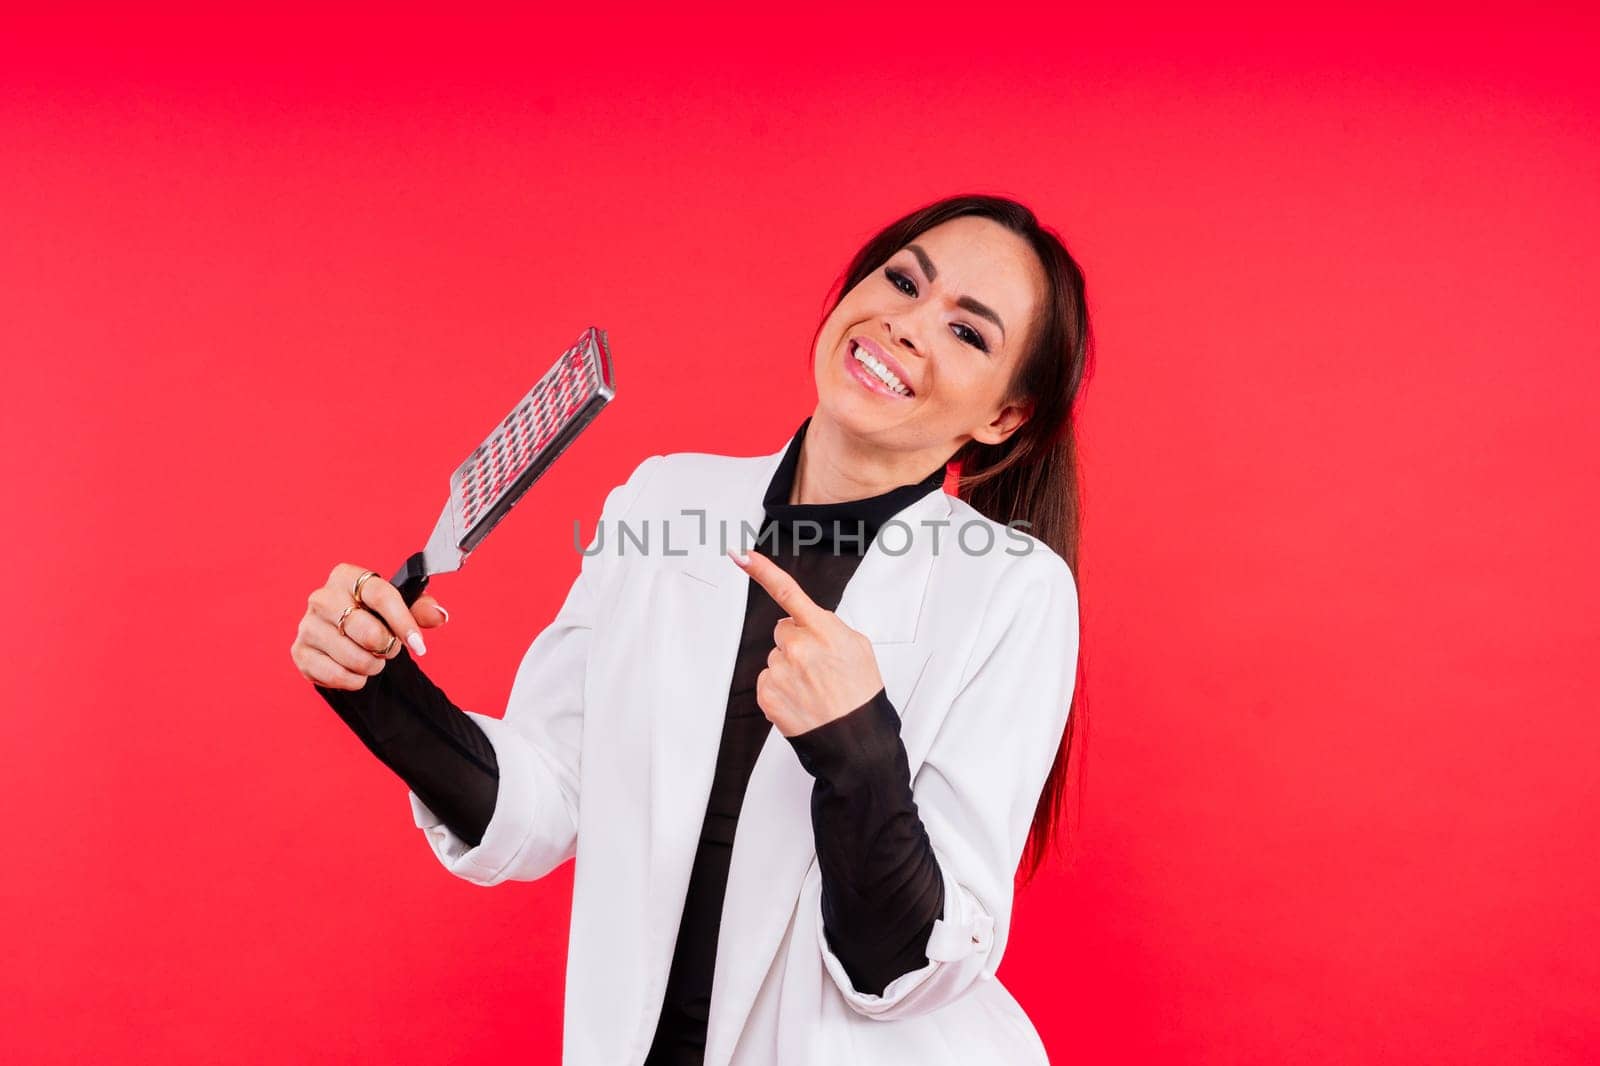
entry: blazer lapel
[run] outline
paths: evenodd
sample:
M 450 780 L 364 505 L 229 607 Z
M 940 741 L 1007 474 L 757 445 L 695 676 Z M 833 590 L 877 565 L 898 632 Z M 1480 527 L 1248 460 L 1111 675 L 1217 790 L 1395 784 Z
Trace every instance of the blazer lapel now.
M 653 655 L 662 666 L 652 677 L 654 706 L 647 708 L 650 835 L 649 842 L 650 971 L 656 998 L 664 989 L 713 777 L 744 614 L 748 579 L 721 551 L 724 535 L 730 548 L 737 546 L 742 521 L 758 529 L 764 516 L 763 493 L 787 449 L 788 443 L 776 453 L 739 462 L 735 475 L 710 486 L 697 485 L 684 493 L 706 511 L 703 518 L 679 526 L 672 554 L 689 551 L 683 560 L 662 568 L 651 596 Z

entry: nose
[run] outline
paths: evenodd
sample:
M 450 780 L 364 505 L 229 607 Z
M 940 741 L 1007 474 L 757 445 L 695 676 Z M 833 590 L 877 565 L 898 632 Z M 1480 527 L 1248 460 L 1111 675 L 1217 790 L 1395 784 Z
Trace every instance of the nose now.
M 907 349 L 920 354 L 920 351 L 910 335 L 902 320 L 898 327 L 893 317 L 885 318 L 885 326 L 889 336 L 891 344 L 903 345 Z

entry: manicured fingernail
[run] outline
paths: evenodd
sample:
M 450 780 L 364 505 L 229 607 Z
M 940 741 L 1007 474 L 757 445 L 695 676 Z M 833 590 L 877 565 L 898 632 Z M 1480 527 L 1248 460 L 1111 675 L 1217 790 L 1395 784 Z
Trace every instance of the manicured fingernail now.
M 445 622 L 448 622 L 449 618 L 449 613 L 442 605 L 435 603 L 436 608 L 444 617 Z
M 426 649 L 420 632 L 413 631 L 407 638 L 407 643 L 416 654 L 421 656 L 426 654 Z
M 742 566 L 747 566 L 750 561 L 748 554 L 743 552 L 735 551 L 729 551 L 727 554 L 737 563 Z

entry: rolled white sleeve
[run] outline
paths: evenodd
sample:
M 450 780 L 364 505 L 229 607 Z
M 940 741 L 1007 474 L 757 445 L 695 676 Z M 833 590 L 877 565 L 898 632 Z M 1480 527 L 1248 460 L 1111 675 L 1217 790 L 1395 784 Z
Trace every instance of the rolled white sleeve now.
M 495 809 L 477 847 L 456 836 L 415 794 L 407 790 L 415 824 L 422 830 L 436 857 L 449 872 L 478 885 L 491 886 L 506 880 L 537 880 L 576 854 L 585 679 L 590 645 L 605 580 L 605 553 L 583 554 L 579 573 L 554 619 L 533 641 L 519 665 L 503 719 L 468 712 L 495 749 L 499 778 Z M 608 492 L 600 521 L 609 526 L 624 516 L 662 456 L 656 455 L 641 462 L 626 481 Z
M 1000 963 L 1009 927 L 1014 878 L 1043 787 L 1064 733 L 1075 681 L 1079 636 L 1077 589 L 1070 567 L 1057 555 L 1038 546 L 1019 558 L 997 584 L 956 697 L 913 781 L 913 795 L 943 875 L 944 915 L 934 924 L 927 948 L 928 964 L 892 980 L 878 996 L 856 991 L 817 922 L 819 948 L 825 967 L 850 1007 L 861 1015 L 886 1020 L 924 1014 L 953 1001 L 978 981 L 992 978 Z

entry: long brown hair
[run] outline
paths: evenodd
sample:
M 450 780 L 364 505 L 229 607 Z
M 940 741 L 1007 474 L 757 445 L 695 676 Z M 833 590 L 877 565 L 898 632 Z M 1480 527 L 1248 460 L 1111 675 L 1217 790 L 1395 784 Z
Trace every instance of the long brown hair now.
M 860 248 L 830 292 L 823 322 L 848 292 L 924 231 L 955 218 L 968 215 L 989 218 L 1024 238 L 1037 254 L 1046 276 L 1046 298 L 1009 386 L 1007 404 L 1031 400 L 1034 406 L 1028 420 L 1000 445 L 987 445 L 971 439 L 949 459 L 958 471 L 957 495 L 988 518 L 1003 524 L 1016 522 L 1063 558 L 1077 580 L 1081 505 L 1074 407 L 1094 355 L 1083 273 L 1058 236 L 1021 203 L 1003 197 L 971 194 L 947 197 L 917 209 L 883 228 Z M 1036 807 L 1022 863 L 1025 880 L 1032 880 L 1056 836 L 1065 807 L 1068 768 L 1074 735 L 1088 739 L 1083 683 L 1083 661 L 1080 649 L 1072 700 L 1063 737 Z M 811 349 L 821 332 L 820 322 Z

